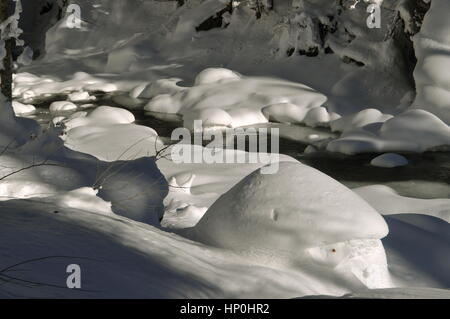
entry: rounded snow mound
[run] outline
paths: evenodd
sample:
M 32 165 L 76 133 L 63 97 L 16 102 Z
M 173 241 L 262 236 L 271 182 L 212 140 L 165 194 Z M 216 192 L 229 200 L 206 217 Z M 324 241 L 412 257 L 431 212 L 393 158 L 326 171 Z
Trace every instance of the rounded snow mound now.
M 387 225 L 379 213 L 356 194 L 335 180 L 315 169 L 300 163 L 281 162 L 278 173 L 271 175 L 264 175 L 258 170 L 249 175 L 222 196 L 212 205 L 192 231 L 195 238 L 205 243 L 224 248 L 242 251 L 258 251 L 263 253 L 288 255 L 295 259 L 305 249 L 354 240 L 375 240 L 385 237 L 388 232 Z
M 398 154 L 392 153 L 386 153 L 376 157 L 372 160 L 370 164 L 373 166 L 387 168 L 392 168 L 404 166 L 408 164 L 408 160 L 403 156 Z
M 196 77 L 194 85 L 196 86 L 201 85 L 214 83 L 218 83 L 228 81 L 238 80 L 242 77 L 239 74 L 231 70 L 223 68 L 207 68 L 199 73 Z

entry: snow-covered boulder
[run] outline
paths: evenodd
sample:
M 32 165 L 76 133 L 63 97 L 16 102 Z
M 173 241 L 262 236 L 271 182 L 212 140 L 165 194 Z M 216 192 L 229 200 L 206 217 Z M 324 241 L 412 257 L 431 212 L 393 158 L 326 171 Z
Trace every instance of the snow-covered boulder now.
M 215 76 L 215 80 L 208 80 L 210 84 L 197 85 L 180 91 L 174 94 L 160 94 L 153 98 L 144 108 L 147 111 L 170 113 L 177 113 L 184 116 L 206 109 L 221 109 L 225 111 L 233 118 L 232 125 L 234 127 L 264 123 L 268 122 L 267 117 L 272 117 L 281 121 L 300 122 L 308 110 L 322 105 L 327 100 L 326 96 L 303 84 L 273 78 L 251 77 L 228 79 L 219 81 Z M 230 74 L 234 71 L 228 70 L 225 74 Z
M 73 103 L 69 101 L 55 101 L 57 102 L 53 102 L 50 106 L 49 109 L 52 114 L 74 111 L 77 109 L 77 106 Z
M 450 127 L 433 114 L 424 110 L 416 109 L 412 109 L 400 114 L 386 121 L 378 127 L 366 128 L 357 129 L 347 132 L 339 138 L 330 142 L 327 146 L 327 151 L 349 154 L 354 154 L 368 152 L 390 152 L 394 151 L 415 152 L 422 152 L 437 147 L 450 145 Z
M 69 94 L 68 97 L 69 101 L 73 102 L 88 101 L 96 98 L 92 96 L 90 96 L 88 92 L 80 91 L 76 92 L 74 92 Z
M 160 79 L 152 83 L 147 85 L 143 88 L 141 87 L 136 87 L 131 94 L 138 98 L 144 98 L 149 99 L 162 94 L 169 94 L 169 95 L 177 93 L 185 89 L 185 88 L 177 85 L 178 82 L 182 81 L 182 79 L 176 78 L 170 78 L 166 79 Z
M 380 239 L 387 235 L 388 229 L 382 217 L 363 200 L 337 181 L 311 167 L 299 163 L 281 162 L 278 173 L 266 176 L 258 170 L 249 175 L 216 201 L 196 226 L 195 233 L 200 235 L 204 241 L 214 245 L 240 250 L 259 250 L 288 252 L 294 255 L 302 249 L 336 243 L 354 239 Z
M 125 124 L 134 123 L 135 119 L 134 115 L 130 112 L 126 110 L 120 108 L 107 106 L 101 106 L 93 110 L 89 115 L 89 119 L 100 121 L 104 123 Z
M 450 10 L 450 2 L 446 0 L 432 0 L 430 9 L 425 16 L 420 32 L 414 38 L 414 45 L 415 51 L 418 61 L 414 73 L 414 78 L 416 83 L 417 95 L 413 105 L 416 108 L 422 108 L 435 114 L 448 124 L 450 124 L 450 76 L 448 70 L 450 67 L 450 34 L 448 31 L 450 27 L 450 20 L 448 17 Z
M 403 156 L 398 154 L 392 153 L 386 153 L 381 155 L 374 158 L 370 163 L 373 166 L 387 168 L 392 168 L 404 166 L 408 164 L 408 160 Z
M 313 127 L 320 126 L 324 126 L 328 124 L 330 120 L 330 117 L 328 111 L 323 107 L 322 108 L 321 106 L 310 109 L 306 115 L 304 121 L 307 126 Z
M 275 260 L 278 264 L 282 260 L 289 264 L 300 264 L 306 261 L 312 261 L 319 264 L 341 269 L 344 273 L 348 270 L 357 276 L 363 282 L 372 287 L 389 285 L 389 279 L 383 247 L 379 240 L 387 235 L 388 229 L 384 220 L 378 212 L 358 196 L 337 181 L 310 167 L 299 163 L 281 162 L 278 173 L 271 175 L 262 175 L 259 169 L 246 177 L 216 201 L 192 230 L 191 236 L 207 244 L 242 252 L 246 255 L 263 255 L 265 260 Z M 366 272 L 366 278 L 360 274 Z
M 238 80 L 242 77 L 239 74 L 231 70 L 223 68 L 207 68 L 201 72 L 196 76 L 194 85 L 196 86 L 200 85 L 225 82 L 228 81 Z
M 370 124 L 375 123 L 382 123 L 393 117 L 392 115 L 384 114 L 377 109 L 369 108 L 353 114 L 342 117 L 330 123 L 330 126 L 333 131 L 345 132 L 356 128 L 363 127 Z
M 203 128 L 212 127 L 228 127 L 232 125 L 233 119 L 227 112 L 221 109 L 205 109 L 199 111 L 186 114 L 183 118 L 184 123 L 184 127 L 193 130 L 194 128 L 194 121 L 201 120 L 202 126 Z
M 14 108 L 14 113 L 18 116 L 33 114 L 36 110 L 34 106 L 32 105 L 24 104 L 17 101 L 13 101 L 12 104 L 13 110 Z
M 262 109 L 263 114 L 270 120 L 273 120 L 282 123 L 290 123 L 295 124 L 302 123 L 304 119 L 307 112 L 307 109 L 291 103 L 275 103 L 277 104 L 268 105 Z

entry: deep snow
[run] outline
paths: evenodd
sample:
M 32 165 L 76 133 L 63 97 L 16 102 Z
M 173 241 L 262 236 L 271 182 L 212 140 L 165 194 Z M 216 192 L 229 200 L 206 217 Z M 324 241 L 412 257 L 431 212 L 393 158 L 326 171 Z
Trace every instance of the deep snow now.
M 228 27 L 196 32 L 196 27 L 227 5 L 223 0 L 189 1 L 178 9 L 174 1 L 131 1 L 79 0 L 83 14 L 82 29 L 68 29 L 67 16 L 47 31 L 44 56 L 14 74 L 14 105 L 0 99 L 0 163 L 0 253 L 5 267 L 28 259 L 64 255 L 31 263 L 33 272 L 20 273 L 20 278 L 40 282 L 40 287 L 29 288 L 17 279 L 2 285 L 1 297 L 177 297 L 287 298 L 324 295 L 373 298 L 414 297 L 448 298 L 449 234 L 448 198 L 421 199 L 402 196 L 386 186 L 372 185 L 351 190 L 334 179 L 285 155 L 280 155 L 279 171 L 272 175 L 259 174 L 264 163 L 248 164 L 175 163 L 157 154 L 167 144 L 153 128 L 135 124 L 136 112 L 149 111 L 180 116 L 185 127 L 193 130 L 193 120 L 203 120 L 207 127 L 218 129 L 270 125 L 280 126 L 280 136 L 309 144 L 307 153 L 328 152 L 351 154 L 374 152 L 371 163 L 393 171 L 408 163 L 397 155 L 385 152 L 417 153 L 444 148 L 450 144 L 450 134 L 445 102 L 447 50 L 446 19 L 439 16 L 448 8 L 444 1 L 433 0 L 421 31 L 414 38 L 419 60 L 414 76 L 418 93 L 416 97 L 393 39 L 382 40 L 388 24 L 373 32 L 365 29 L 361 8 L 338 13 L 330 0 L 282 2 L 278 8 L 256 19 L 254 10 L 241 3 L 222 18 Z M 81 263 L 83 271 L 83 291 L 48 287 L 44 284 L 64 285 L 66 264 Z M 43 104 L 48 104 L 52 121 L 48 128 L 16 115 L 27 115 Z M 319 21 L 329 28 L 334 28 L 328 14 L 335 16 L 337 31 L 320 40 L 315 31 Z M 286 53 L 307 51 L 316 46 L 319 53 L 315 58 Z M 98 93 L 111 94 L 111 105 L 96 103 Z M 384 2 L 383 10 L 401 9 L 402 16 L 408 16 L 405 7 Z M 199 155 L 206 150 L 203 146 L 186 145 L 188 151 Z M 223 149 L 228 155 L 249 154 L 243 150 Z M 336 54 L 324 53 L 327 46 Z

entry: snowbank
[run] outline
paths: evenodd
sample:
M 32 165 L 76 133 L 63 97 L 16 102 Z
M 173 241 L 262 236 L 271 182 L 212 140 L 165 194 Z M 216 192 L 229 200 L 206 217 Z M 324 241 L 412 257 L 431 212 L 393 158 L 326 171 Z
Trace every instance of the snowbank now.
M 381 155 L 374 158 L 370 163 L 372 166 L 388 168 L 391 168 L 404 166 L 408 164 L 408 160 L 405 157 L 398 154 L 392 153 L 386 153 Z
M 353 191 L 363 198 L 374 208 L 384 215 L 401 214 L 420 214 L 432 216 L 440 218 L 450 223 L 450 199 L 421 199 L 402 196 L 389 187 L 382 185 L 372 185 L 353 189 Z
M 432 0 L 430 9 L 425 16 L 420 32 L 414 38 L 414 43 L 415 51 L 418 61 L 414 73 L 414 77 L 416 84 L 417 95 L 412 107 L 424 109 L 433 113 L 442 119 L 445 123 L 450 124 L 450 77 L 447 70 L 450 66 L 450 38 L 449 34 L 450 22 L 448 18 L 448 13 L 450 10 L 450 3 L 445 0 Z

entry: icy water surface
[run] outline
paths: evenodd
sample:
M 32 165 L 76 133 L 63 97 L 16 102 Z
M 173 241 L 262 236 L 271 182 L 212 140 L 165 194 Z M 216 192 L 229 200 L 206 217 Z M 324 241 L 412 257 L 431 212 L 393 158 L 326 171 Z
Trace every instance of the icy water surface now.
M 428 152 L 421 154 L 402 154 L 408 159 L 409 165 L 393 169 L 370 166 L 370 161 L 379 154 L 370 153 L 350 156 L 320 151 L 312 153 L 304 153 L 305 148 L 309 145 L 308 138 L 312 135 L 318 135 L 320 139 L 333 138 L 335 134 L 326 129 L 314 129 L 304 126 L 273 123 L 255 126 L 257 127 L 278 128 L 280 133 L 280 153 L 291 156 L 302 162 L 315 168 L 334 178 L 350 188 L 376 184 L 381 184 L 389 186 L 404 196 L 420 198 L 450 198 L 450 152 Z M 171 133 L 175 128 L 182 127 L 182 120 L 178 115 L 152 114 L 139 110 L 130 110 L 135 115 L 137 124 L 148 126 L 156 130 L 164 142 L 170 142 Z M 52 101 L 61 100 L 61 96 L 55 96 L 50 100 L 44 101 L 36 105 L 38 111 L 29 117 L 34 118 L 42 125 L 46 125 L 51 121 L 52 116 L 47 108 Z M 111 101 L 111 96 L 99 94 L 93 106 L 82 110 L 88 112 L 100 105 L 120 106 Z M 205 140 L 205 144 L 210 142 Z

